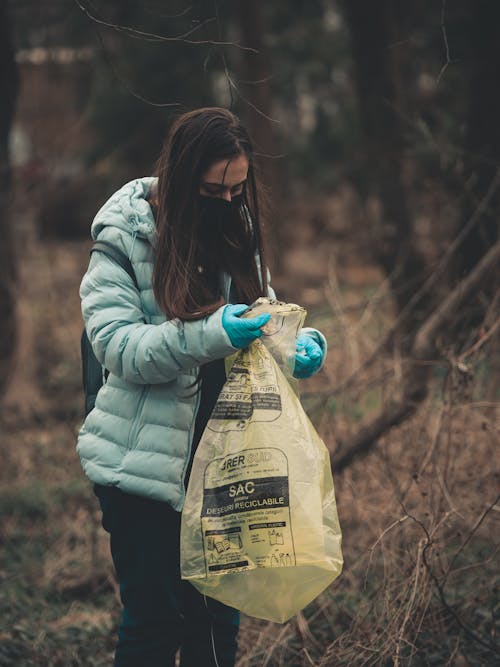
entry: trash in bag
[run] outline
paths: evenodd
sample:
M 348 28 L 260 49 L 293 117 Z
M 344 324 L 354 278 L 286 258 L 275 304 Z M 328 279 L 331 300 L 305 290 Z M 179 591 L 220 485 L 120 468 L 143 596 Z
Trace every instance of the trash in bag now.
M 307 417 L 291 384 L 295 351 L 295 340 L 307 313 L 299 306 L 260 298 L 248 311 L 248 317 L 267 311 L 273 316 L 263 330 L 264 336 L 231 357 L 227 378 L 195 454 L 182 517 L 181 530 L 181 575 L 201 592 L 249 615 L 277 622 L 284 622 L 307 605 L 339 575 L 342 569 L 341 536 L 328 451 Z

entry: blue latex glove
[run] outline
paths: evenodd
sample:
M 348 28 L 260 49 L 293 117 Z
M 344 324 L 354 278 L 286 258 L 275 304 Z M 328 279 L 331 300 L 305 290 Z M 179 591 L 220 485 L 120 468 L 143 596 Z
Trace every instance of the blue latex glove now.
M 239 316 L 248 310 L 248 306 L 244 304 L 226 305 L 222 315 L 222 324 L 230 339 L 232 345 L 236 348 L 246 348 L 249 344 L 262 335 L 261 327 L 265 325 L 271 318 L 270 314 L 266 313 L 251 318 L 243 319 Z
M 297 337 L 296 343 L 295 366 L 293 376 L 300 379 L 308 378 L 318 371 L 321 365 L 323 358 L 323 351 L 320 345 L 310 336 L 303 334 Z

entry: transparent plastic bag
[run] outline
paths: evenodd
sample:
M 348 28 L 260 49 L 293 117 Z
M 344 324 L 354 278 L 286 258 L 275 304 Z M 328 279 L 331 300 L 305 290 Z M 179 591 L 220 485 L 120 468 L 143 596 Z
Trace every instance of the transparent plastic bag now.
M 199 591 L 249 615 L 277 622 L 284 622 L 308 604 L 338 576 L 342 569 L 341 537 L 328 452 L 305 413 L 291 384 L 296 336 L 305 319 L 305 310 L 295 305 L 260 298 L 246 315 L 251 316 L 265 310 L 273 315 L 264 330 L 264 336 L 232 357 L 226 381 L 195 454 L 181 524 L 181 576 L 192 583 Z

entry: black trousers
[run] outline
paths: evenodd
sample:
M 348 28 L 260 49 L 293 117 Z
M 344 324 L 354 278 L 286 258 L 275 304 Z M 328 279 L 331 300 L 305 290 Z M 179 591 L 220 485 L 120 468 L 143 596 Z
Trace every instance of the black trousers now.
M 234 667 L 240 612 L 199 593 L 191 584 L 180 579 L 179 547 L 180 531 L 180 515 L 166 503 L 124 493 L 115 487 L 108 487 L 95 484 L 93 489 L 99 499 L 103 515 L 102 523 L 105 530 L 110 534 L 111 552 L 119 583 L 123 609 L 114 662 L 115 667 L 174 667 L 176 650 L 181 650 L 181 667 Z

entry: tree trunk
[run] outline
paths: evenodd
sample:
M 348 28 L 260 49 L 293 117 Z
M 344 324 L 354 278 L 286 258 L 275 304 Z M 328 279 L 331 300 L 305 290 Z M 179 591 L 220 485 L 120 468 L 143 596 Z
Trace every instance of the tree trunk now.
M 468 114 L 465 139 L 464 178 L 466 189 L 459 225 L 460 232 L 478 208 L 478 204 L 498 179 L 500 163 L 500 91 L 498 87 L 498 73 L 500 66 L 500 5 L 494 0 L 474 0 L 470 5 L 470 79 L 468 95 Z M 496 187 L 489 200 L 488 206 L 483 208 L 470 232 L 465 236 L 450 270 L 450 279 L 452 284 L 468 275 L 499 238 L 500 187 Z M 462 312 L 451 334 L 461 347 L 466 346 L 484 319 L 487 309 L 493 298 L 500 274 L 499 270 L 489 283 L 481 285 L 481 290 Z
M 465 144 L 465 156 L 464 177 L 469 186 L 462 214 L 462 226 L 466 223 L 489 188 L 500 166 L 500 90 L 498 86 L 498 72 L 500 68 L 500 4 L 494 0 L 473 0 L 470 13 L 471 57 L 470 82 L 468 99 L 469 105 Z M 487 209 L 483 213 L 478 223 L 465 240 L 458 261 L 456 277 L 460 278 L 469 273 L 476 264 L 498 239 L 498 212 L 500 204 L 500 190 L 498 188 Z
M 400 97 L 401 81 L 399 66 L 392 43 L 396 40 L 395 29 L 398 13 L 401 9 L 394 0 L 380 0 L 374 3 L 363 0 L 345 0 L 342 4 L 347 25 L 350 32 L 355 69 L 360 114 L 365 136 L 367 178 L 363 188 L 365 197 L 375 196 L 380 203 L 380 213 L 369 218 L 371 243 L 375 256 L 388 276 L 400 311 L 405 307 L 411 293 L 418 288 L 424 267 L 423 261 L 416 249 L 413 237 L 413 220 L 408 209 L 404 185 L 402 180 L 403 166 L 404 133 L 400 114 L 402 110 Z M 404 321 L 401 333 L 412 333 L 422 317 L 415 309 Z
M 15 105 L 19 83 L 18 74 L 11 35 L 11 30 L 7 3 L 3 2 L 0 6 L 0 89 L 2 93 L 2 101 L 0 105 L 0 265 L 0 319 L 1 325 L 0 348 L 0 398 L 4 394 L 12 371 L 17 335 L 14 288 L 16 283 L 16 268 L 14 244 L 10 214 L 11 175 L 9 160 L 9 136 L 15 109 Z
M 464 280 L 457 284 L 421 325 L 415 335 L 408 359 L 404 362 L 401 386 L 393 394 L 396 398 L 390 398 L 379 415 L 361 428 L 348 442 L 340 442 L 337 449 L 331 456 L 332 468 L 335 472 L 339 472 L 349 465 L 353 460 L 365 455 L 375 447 L 379 438 L 391 429 L 411 417 L 427 395 L 431 366 L 426 363 L 436 356 L 435 342 L 440 332 L 449 327 L 457 315 L 477 291 L 485 284 L 500 261 L 500 243 L 496 243 L 481 259 Z
M 244 99 L 241 100 L 241 114 L 252 136 L 263 183 L 268 187 L 270 192 L 269 213 L 271 250 L 273 271 L 281 274 L 282 266 L 282 253 L 280 249 L 282 239 L 281 226 L 273 212 L 279 208 L 282 197 L 282 182 L 279 159 L 275 157 L 279 154 L 278 143 L 272 109 L 272 93 L 270 79 L 271 71 L 270 60 L 266 53 L 266 49 L 263 38 L 264 30 L 264 23 L 262 15 L 262 0 L 251 1 L 239 0 L 239 19 L 242 46 L 249 47 L 259 52 L 242 51 L 240 67 L 242 81 L 238 86 Z

